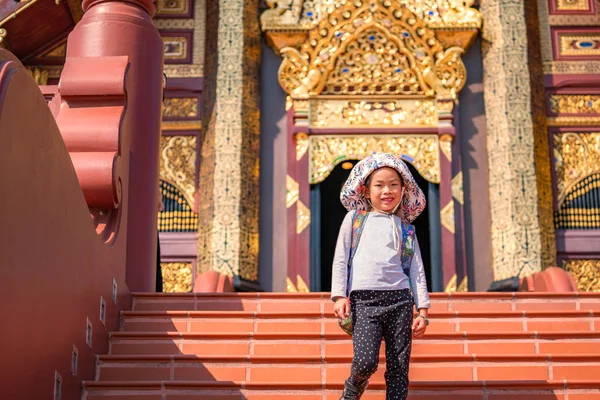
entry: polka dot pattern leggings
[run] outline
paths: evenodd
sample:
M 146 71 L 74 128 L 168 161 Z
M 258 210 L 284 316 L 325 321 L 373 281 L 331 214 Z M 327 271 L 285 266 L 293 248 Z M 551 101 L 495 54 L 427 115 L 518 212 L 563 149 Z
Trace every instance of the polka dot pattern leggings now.
M 407 399 L 409 381 L 408 377 L 412 340 L 413 299 L 409 289 L 404 290 L 378 291 L 355 291 L 351 293 L 350 298 L 354 330 L 353 337 L 354 358 L 352 364 L 350 381 L 357 384 L 369 379 L 375 372 L 378 366 L 381 343 L 383 338 L 386 344 L 386 371 L 384 375 L 386 382 L 386 400 L 403 400 Z

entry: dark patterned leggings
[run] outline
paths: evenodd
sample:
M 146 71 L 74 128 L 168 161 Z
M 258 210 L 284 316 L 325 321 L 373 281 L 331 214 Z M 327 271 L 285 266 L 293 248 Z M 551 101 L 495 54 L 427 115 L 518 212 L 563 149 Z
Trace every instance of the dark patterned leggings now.
M 413 300 L 410 290 L 369 291 L 355 291 L 351 293 L 350 298 L 354 330 L 353 337 L 354 358 L 352 364 L 350 381 L 356 385 L 369 379 L 377 370 L 382 337 L 386 343 L 386 371 L 384 375 L 386 382 L 386 400 L 403 400 L 407 399 L 409 381 L 408 377 L 412 338 Z

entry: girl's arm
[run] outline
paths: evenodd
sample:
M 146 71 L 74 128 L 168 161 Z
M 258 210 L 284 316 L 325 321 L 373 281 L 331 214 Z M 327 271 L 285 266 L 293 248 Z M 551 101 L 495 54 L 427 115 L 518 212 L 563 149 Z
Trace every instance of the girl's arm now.
M 351 246 L 352 224 L 352 218 L 355 211 L 352 211 L 347 213 L 341 225 L 335 250 L 332 268 L 332 282 L 331 299 L 335 301 L 340 298 L 346 298 L 346 293 L 348 266 L 348 262 Z
M 416 234 L 414 239 L 415 251 L 412 260 L 410 271 L 410 277 L 415 303 L 417 310 L 430 308 L 430 302 L 428 293 L 424 267 Z

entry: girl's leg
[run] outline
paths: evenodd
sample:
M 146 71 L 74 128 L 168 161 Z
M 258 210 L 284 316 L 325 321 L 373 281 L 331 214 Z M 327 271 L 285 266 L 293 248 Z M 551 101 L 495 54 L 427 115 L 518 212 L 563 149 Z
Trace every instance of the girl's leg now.
M 354 355 L 352 364 L 350 380 L 353 384 L 358 385 L 366 381 L 374 374 L 378 367 L 379 359 L 379 352 L 382 340 L 382 328 L 380 323 L 379 312 L 377 305 L 378 299 L 378 293 L 371 291 L 358 291 L 352 293 L 351 300 L 351 307 L 353 311 L 353 345 Z
M 345 387 L 340 400 L 356 400 L 360 399 L 366 388 L 368 380 L 377 369 L 379 360 L 379 350 L 381 346 L 382 334 L 380 321 L 377 304 L 378 301 L 374 292 L 370 291 L 356 291 L 351 294 L 351 305 L 353 324 L 353 342 L 354 354 L 350 377 L 345 383 Z
M 413 299 L 408 291 L 398 291 L 395 305 L 389 308 L 383 319 L 383 334 L 386 344 L 386 371 L 385 375 L 386 383 L 386 400 L 405 400 L 408 395 L 408 391 L 409 381 L 408 376 L 412 342 Z

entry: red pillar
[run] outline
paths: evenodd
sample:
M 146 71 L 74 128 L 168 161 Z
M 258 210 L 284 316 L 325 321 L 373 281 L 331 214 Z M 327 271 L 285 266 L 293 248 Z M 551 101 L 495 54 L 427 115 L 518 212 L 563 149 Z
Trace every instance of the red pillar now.
M 83 0 L 83 7 L 85 14 L 69 36 L 67 51 L 67 57 L 87 57 L 128 56 L 128 70 L 126 86 L 127 106 L 122 126 L 122 134 L 119 141 L 121 154 L 129 157 L 129 180 L 124 197 L 128 204 L 126 216 L 127 230 L 127 262 L 126 277 L 128 286 L 133 291 L 154 291 L 156 262 L 159 149 L 161 114 L 163 60 L 163 43 L 151 19 L 156 10 L 153 0 L 130 0 L 124 1 L 102 0 Z

